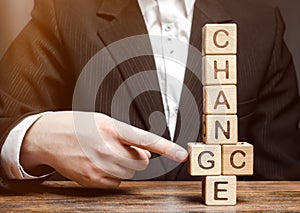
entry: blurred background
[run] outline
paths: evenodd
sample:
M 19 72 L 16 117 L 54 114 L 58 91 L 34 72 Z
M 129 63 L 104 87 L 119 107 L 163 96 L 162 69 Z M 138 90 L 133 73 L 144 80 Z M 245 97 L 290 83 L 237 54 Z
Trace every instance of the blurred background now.
M 33 0 L 0 0 L 0 59 L 6 50 L 9 46 L 12 41 L 26 24 L 30 19 L 30 12 L 33 6 Z M 298 76 L 298 81 L 300 85 L 300 0 L 262 0 L 267 2 L 272 5 L 278 6 L 281 11 L 287 27 L 285 38 L 287 44 L 294 58 L 296 69 Z M 300 93 L 300 86 L 299 91 Z
M 12 41 L 14 39 L 24 26 L 30 19 L 30 13 L 33 7 L 33 0 L 0 0 L 0 59 Z

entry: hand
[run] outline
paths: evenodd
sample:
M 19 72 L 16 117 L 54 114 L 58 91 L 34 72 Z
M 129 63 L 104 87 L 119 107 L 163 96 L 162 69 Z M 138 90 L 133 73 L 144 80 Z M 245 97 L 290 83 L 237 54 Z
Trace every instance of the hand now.
M 118 121 L 100 113 L 74 112 L 53 112 L 45 115 L 35 122 L 26 135 L 22 144 L 20 160 L 23 167 L 26 171 L 34 173 L 38 168 L 42 168 L 46 165 L 51 167 L 64 176 L 86 187 L 109 188 L 115 188 L 119 186 L 122 180 L 132 178 L 136 171 L 140 171 L 147 168 L 151 155 L 149 151 L 155 152 L 178 162 L 184 162 L 187 158 L 188 154 L 186 150 L 172 142 L 153 134 Z

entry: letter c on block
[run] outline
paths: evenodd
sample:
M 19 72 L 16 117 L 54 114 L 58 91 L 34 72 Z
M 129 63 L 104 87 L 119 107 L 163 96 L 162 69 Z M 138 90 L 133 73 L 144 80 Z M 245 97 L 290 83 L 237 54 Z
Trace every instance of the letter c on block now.
M 220 30 L 219 30 L 215 32 L 213 37 L 214 45 L 219 48 L 224 48 L 228 47 L 229 43 L 229 41 L 227 41 L 223 44 L 219 44 L 218 41 L 218 35 L 221 33 L 223 33 L 227 36 L 229 36 L 229 32 L 223 29 L 222 29 Z
M 239 166 L 238 166 L 234 163 L 234 159 L 235 155 L 239 153 L 240 154 L 244 157 L 246 157 L 246 153 L 241 150 L 236 150 L 238 151 L 234 151 L 231 155 L 230 158 L 230 162 L 233 168 L 237 169 L 241 169 L 245 167 L 246 163 L 244 162 Z

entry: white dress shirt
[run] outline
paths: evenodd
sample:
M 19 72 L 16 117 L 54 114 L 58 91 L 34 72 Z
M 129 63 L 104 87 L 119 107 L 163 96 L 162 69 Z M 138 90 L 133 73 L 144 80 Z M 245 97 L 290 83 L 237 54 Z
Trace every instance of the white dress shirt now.
M 155 60 L 164 109 L 165 114 L 170 133 L 171 139 L 174 139 L 178 110 L 184 78 L 188 54 L 188 50 L 193 16 L 193 11 L 195 0 L 138 0 L 145 22 L 151 42 Z M 177 59 L 179 54 L 180 61 L 175 61 L 175 54 Z M 157 37 L 161 37 L 161 42 L 157 42 Z
M 168 126 L 170 131 L 171 139 L 174 139 L 179 104 L 185 73 L 192 22 L 193 12 L 195 0 L 138 0 L 139 5 L 149 34 L 155 60 L 164 109 Z M 27 117 L 16 126 L 9 134 L 2 148 L 1 155 L 2 166 L 9 178 L 14 179 L 25 179 L 42 178 L 40 177 L 34 177 L 26 173 L 20 164 L 19 159 L 21 146 L 26 133 L 36 120 L 46 113 L 43 113 Z M 171 56 L 180 54 L 180 63 Z M 158 46 L 157 37 L 161 38 Z M 151 36 L 155 36 L 156 39 L 152 39 Z

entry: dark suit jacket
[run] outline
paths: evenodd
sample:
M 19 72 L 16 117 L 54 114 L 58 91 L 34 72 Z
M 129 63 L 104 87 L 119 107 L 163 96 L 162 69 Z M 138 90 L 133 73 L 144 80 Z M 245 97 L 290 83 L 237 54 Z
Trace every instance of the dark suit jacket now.
M 72 110 L 72 97 L 75 85 L 79 75 L 89 60 L 104 47 L 127 37 L 148 33 L 136 0 L 88 0 L 36 0 L 32 16 L 33 18 L 16 40 L 3 58 L 0 65 L 0 119 L 1 143 L 3 143 L 9 131 L 24 117 L 31 114 L 52 110 Z M 300 106 L 295 73 L 291 57 L 283 41 L 284 25 L 278 10 L 253 0 L 196 0 L 190 44 L 201 51 L 201 30 L 205 23 L 220 23 L 235 22 L 238 26 L 238 95 L 239 139 L 253 144 L 255 148 L 255 172 L 254 179 L 300 179 L 300 135 L 298 127 L 300 116 Z M 155 63 L 152 55 L 137 56 L 117 65 L 106 77 L 98 92 L 95 106 L 97 111 L 112 115 L 111 109 L 112 99 L 117 88 L 131 76 L 146 70 L 147 77 L 140 79 L 136 85 L 127 85 L 126 94 L 132 95 L 133 91 L 146 85 L 157 91 L 146 91 L 136 97 L 129 107 L 129 117 L 132 125 L 157 133 L 163 130 L 154 128 L 155 122 L 151 126 L 148 118 L 152 112 L 159 111 L 163 114 L 163 107 L 156 73 L 149 70 L 155 70 Z M 190 141 L 201 141 L 202 85 L 199 79 L 201 75 L 201 55 L 190 53 L 185 81 L 188 90 L 183 91 L 180 109 L 185 115 L 178 119 L 175 141 L 184 146 Z M 151 50 L 150 41 L 136 39 L 135 44 L 120 49 L 121 54 L 133 54 L 141 49 Z M 180 165 L 172 171 L 157 178 L 171 180 L 190 179 L 184 166 Z M 120 112 L 112 117 L 126 121 L 127 111 L 121 111 L 125 107 L 120 104 L 117 108 Z M 188 98 L 189 90 L 197 103 L 197 113 L 195 117 L 195 108 L 189 108 L 192 100 Z M 116 52 L 108 50 L 106 56 L 116 61 Z M 83 106 L 77 105 L 75 110 L 90 110 Z M 168 130 L 162 132 L 164 137 L 169 138 Z M 164 124 L 165 120 L 161 119 L 158 124 Z M 169 162 L 160 162 L 163 166 Z M 101 77 L 101 69 L 97 72 Z

